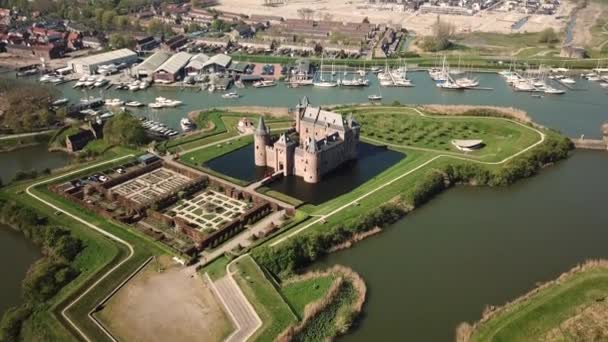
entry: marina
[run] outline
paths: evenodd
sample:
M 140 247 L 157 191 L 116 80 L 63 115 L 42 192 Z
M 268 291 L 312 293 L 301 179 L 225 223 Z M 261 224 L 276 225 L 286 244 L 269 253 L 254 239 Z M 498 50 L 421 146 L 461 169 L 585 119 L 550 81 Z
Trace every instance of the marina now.
M 468 73 L 484 87 L 494 89 L 490 91 L 443 91 L 437 88 L 427 71 L 408 70 L 407 77 L 417 86 L 404 88 L 400 87 L 382 87 L 382 103 L 426 104 L 430 103 L 484 105 L 515 107 L 527 111 L 536 122 L 559 130 L 572 137 L 578 137 L 583 134 L 590 138 L 600 138 L 599 127 L 608 117 L 604 104 L 608 96 L 608 88 L 602 86 L 602 82 L 587 80 L 578 76 L 572 76 L 583 91 L 566 91 L 562 94 L 537 98 L 530 96 L 532 92 L 513 91 L 508 82 L 515 77 L 514 72 L 504 71 L 500 73 Z M 201 92 L 196 88 L 162 87 L 154 85 L 143 91 L 132 92 L 113 88 L 102 92 L 106 99 L 119 98 L 136 115 L 155 119 L 174 129 L 179 129 L 179 120 L 188 112 L 201 109 L 225 106 L 227 102 L 220 94 Z M 379 83 L 375 73 L 367 73 L 368 86 L 340 86 L 327 89 L 318 87 L 300 86 L 294 88 L 283 82 L 276 82 L 272 90 L 247 86 L 238 90 L 239 98 L 230 100 L 231 106 L 270 106 L 285 107 L 292 106 L 294 98 L 307 96 L 320 105 L 369 102 L 368 96 L 378 92 Z M 72 104 L 85 105 L 79 100 L 90 95 L 81 90 L 73 89 L 71 82 L 56 86 Z M 160 110 L 148 107 L 148 103 L 155 103 L 158 96 L 183 102 L 179 107 L 164 107 Z M 86 101 L 86 107 L 98 100 L 94 98 Z M 361 76 L 353 72 L 346 80 Z M 37 76 L 21 78 L 38 81 Z M 92 96 L 100 90 L 89 91 Z M 558 89 L 559 85 L 555 84 L 551 87 Z M 379 73 L 383 69 L 375 69 Z

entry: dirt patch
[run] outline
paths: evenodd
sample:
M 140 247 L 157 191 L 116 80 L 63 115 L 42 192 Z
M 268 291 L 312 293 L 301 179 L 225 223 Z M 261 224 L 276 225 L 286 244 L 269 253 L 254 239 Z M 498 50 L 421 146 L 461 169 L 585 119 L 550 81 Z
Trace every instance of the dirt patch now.
M 206 282 L 191 272 L 187 272 L 185 268 L 175 263 L 168 257 L 161 257 L 156 261 L 152 261 L 109 301 L 97 315 L 106 326 L 119 340 L 128 341 L 219 341 L 224 339 L 233 329 L 230 322 Z
M 595 24 L 597 20 L 601 15 L 604 8 L 601 3 L 592 2 L 588 2 L 587 6 L 581 9 L 577 12 L 575 25 L 573 31 L 572 44 L 578 46 L 583 46 L 588 45 L 592 41 L 593 37 L 591 29 Z
M 437 14 L 404 11 L 402 4 L 392 4 L 383 2 L 378 5 L 372 5 L 366 0 L 319 0 L 311 1 L 297 0 L 289 1 L 275 7 L 264 6 L 264 1 L 258 0 L 222 0 L 220 5 L 213 7 L 219 10 L 234 13 L 274 15 L 286 18 L 301 19 L 298 9 L 309 8 L 314 11 L 314 20 L 321 20 L 328 17 L 335 21 L 362 22 L 365 17 L 372 23 L 381 24 L 399 24 L 411 31 L 415 31 L 419 35 L 431 35 L 432 25 L 436 20 Z M 563 0 L 555 15 L 529 15 L 513 12 L 483 11 L 473 16 L 449 15 L 441 15 L 442 19 L 455 25 L 457 32 L 496 32 L 501 33 L 524 32 L 537 32 L 551 26 L 558 32 L 565 26 L 565 22 L 557 17 L 569 14 L 573 6 L 571 1 Z M 529 21 L 518 30 L 513 30 L 511 25 L 526 16 L 530 16 Z

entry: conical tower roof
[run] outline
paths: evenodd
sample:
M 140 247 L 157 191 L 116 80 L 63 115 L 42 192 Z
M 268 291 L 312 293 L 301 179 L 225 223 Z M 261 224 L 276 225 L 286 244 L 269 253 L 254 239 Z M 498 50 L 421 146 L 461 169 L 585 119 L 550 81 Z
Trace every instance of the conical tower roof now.
M 264 118 L 263 116 L 260 116 L 255 132 L 256 135 L 265 135 L 269 133 L 269 130 L 265 123 Z
M 310 153 L 314 153 L 318 152 L 318 149 L 316 141 L 312 140 L 314 139 L 309 138 L 309 143 L 307 149 L 308 152 Z

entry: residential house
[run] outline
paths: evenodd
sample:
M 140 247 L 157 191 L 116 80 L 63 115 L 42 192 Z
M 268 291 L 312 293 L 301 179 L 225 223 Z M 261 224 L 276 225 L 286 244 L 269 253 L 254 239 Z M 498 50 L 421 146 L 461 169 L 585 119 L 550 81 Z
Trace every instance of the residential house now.
M 188 43 L 188 39 L 186 36 L 182 35 L 177 35 L 162 43 L 160 48 L 166 51 L 177 51 L 182 47 Z

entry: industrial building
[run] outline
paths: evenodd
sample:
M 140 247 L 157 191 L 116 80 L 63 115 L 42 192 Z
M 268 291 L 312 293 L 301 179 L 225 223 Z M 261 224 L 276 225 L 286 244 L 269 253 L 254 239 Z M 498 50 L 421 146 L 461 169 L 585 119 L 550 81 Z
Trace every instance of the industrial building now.
M 146 58 L 143 62 L 136 66 L 132 68 L 131 72 L 132 76 L 136 78 L 145 77 L 152 77 L 156 69 L 160 67 L 164 63 L 172 56 L 169 52 L 159 51 Z
M 68 62 L 68 67 L 70 67 L 74 73 L 89 75 L 95 74 L 99 66 L 113 64 L 120 64 L 122 63 L 131 64 L 137 61 L 138 57 L 136 53 L 129 49 L 121 49 L 84 57 L 75 58 Z
M 192 56 L 191 54 L 184 52 L 180 52 L 172 56 L 161 65 L 154 71 L 154 81 L 161 83 L 171 83 L 181 79 L 183 76 L 185 67 L 188 63 Z

